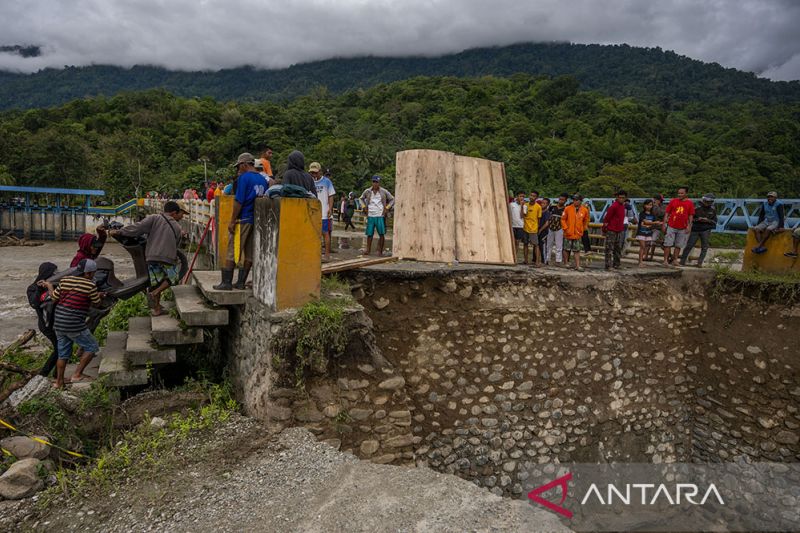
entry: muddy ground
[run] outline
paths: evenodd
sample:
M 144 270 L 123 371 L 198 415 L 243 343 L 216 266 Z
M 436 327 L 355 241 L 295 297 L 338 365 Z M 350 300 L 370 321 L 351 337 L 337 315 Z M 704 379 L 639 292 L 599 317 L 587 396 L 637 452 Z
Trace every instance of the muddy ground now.
M 28 304 L 25 292 L 27 287 L 35 278 L 40 264 L 47 261 L 53 262 L 61 269 L 67 268 L 78 248 L 75 242 L 47 242 L 40 246 L 17 246 L 0 248 L 0 324 L 0 346 L 6 346 L 26 329 L 36 329 L 36 315 Z M 103 255 L 114 261 L 117 278 L 124 279 L 133 274 L 133 267 L 127 252 L 117 242 L 107 242 Z

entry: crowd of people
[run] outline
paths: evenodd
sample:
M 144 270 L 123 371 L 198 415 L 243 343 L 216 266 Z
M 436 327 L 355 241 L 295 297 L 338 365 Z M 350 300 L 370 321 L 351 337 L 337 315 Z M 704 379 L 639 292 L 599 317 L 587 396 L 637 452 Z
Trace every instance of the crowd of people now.
M 688 197 L 689 188 L 685 186 L 677 188 L 676 197 L 666 203 L 663 194 L 657 194 L 643 202 L 639 214 L 634 208 L 625 190 L 618 190 L 615 199 L 603 214 L 601 227 L 604 243 L 605 270 L 621 269 L 621 259 L 628 244 L 629 231 L 639 246 L 638 265 L 643 266 L 645 261 L 652 260 L 658 247 L 663 249 L 663 265 L 703 266 L 710 244 L 710 236 L 717 226 L 716 196 L 712 193 L 704 194 L 696 204 Z M 508 204 L 516 251 L 522 245 L 523 264 L 529 264 L 536 268 L 546 265 L 568 266 L 572 257 L 576 269 L 582 272 L 581 253 L 591 253 L 591 238 L 589 234 L 590 212 L 582 195 L 562 193 L 557 199 L 540 198 L 538 191 L 531 191 L 527 198 L 524 192 L 519 192 Z M 770 192 L 758 212 L 758 222 L 754 229 L 757 244 L 751 251 L 757 255 L 767 251 L 765 244 L 772 235 L 783 230 L 785 221 L 785 207 L 779 202 L 777 192 Z M 784 253 L 788 257 L 796 259 L 800 245 L 800 227 L 793 231 L 793 249 Z M 700 251 L 695 263 L 690 263 L 690 255 L 699 241 Z
M 240 248 L 240 268 L 237 282 L 233 284 L 233 272 L 235 267 L 233 246 L 228 248 L 228 255 L 222 269 L 222 281 L 214 287 L 219 290 L 243 289 L 252 266 L 253 236 L 252 228 L 255 199 L 261 196 L 315 197 L 320 201 L 323 255 L 323 261 L 329 261 L 331 252 L 331 236 L 333 228 L 333 212 L 336 201 L 336 192 L 329 169 L 324 169 L 319 162 L 311 162 L 306 171 L 304 154 L 294 150 L 288 157 L 286 172 L 278 179 L 272 173 L 269 157 L 273 154 L 268 148 L 259 160 L 247 152 L 240 154 L 233 166 L 236 170 L 236 176 L 230 186 L 230 190 L 224 189 L 219 193 L 219 183 L 214 192 L 214 197 L 224 194 L 234 195 L 234 211 L 227 231 L 233 236 L 238 228 Z M 371 254 L 374 235 L 378 235 L 377 253 L 382 256 L 385 244 L 386 216 L 395 203 L 391 193 L 381 186 L 381 177 L 376 175 L 371 178 L 372 186 L 364 191 L 359 199 L 367 216 L 365 256 Z M 344 213 L 346 228 L 352 226 L 352 219 L 357 205 L 355 194 L 351 192 L 340 203 L 340 215 Z

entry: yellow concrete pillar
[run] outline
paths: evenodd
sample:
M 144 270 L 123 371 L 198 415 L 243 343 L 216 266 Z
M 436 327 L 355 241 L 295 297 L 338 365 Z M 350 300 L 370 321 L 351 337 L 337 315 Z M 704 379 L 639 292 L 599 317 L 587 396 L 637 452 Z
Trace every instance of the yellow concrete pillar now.
M 319 297 L 321 277 L 321 203 L 315 199 L 285 198 L 258 198 L 255 207 L 255 244 L 253 274 L 253 289 L 255 297 L 276 311 L 300 306 Z
M 789 229 L 774 234 L 768 239 L 765 245 L 767 251 L 762 254 L 753 254 L 752 249 L 757 245 L 753 229 L 748 231 L 743 263 L 743 270 L 748 271 L 756 270 L 768 273 L 783 273 L 800 272 L 800 260 L 785 257 L 783 253 L 792 251 L 793 244 L 792 233 Z
M 238 238 L 231 243 L 228 228 L 233 213 L 234 203 L 234 197 L 229 195 L 225 195 L 215 198 L 216 210 L 216 224 L 217 254 L 217 262 L 219 267 L 222 267 L 224 261 L 227 255 L 227 250 L 230 245 L 237 246 L 235 250 L 235 257 L 238 262 Z

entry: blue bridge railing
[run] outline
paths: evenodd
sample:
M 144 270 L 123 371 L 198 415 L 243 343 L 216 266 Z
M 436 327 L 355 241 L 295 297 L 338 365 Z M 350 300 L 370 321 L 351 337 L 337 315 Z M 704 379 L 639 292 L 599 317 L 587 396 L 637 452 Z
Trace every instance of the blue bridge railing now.
M 718 198 L 715 202 L 718 215 L 717 232 L 726 233 L 745 233 L 757 224 L 758 218 L 758 211 L 766 200 L 758 199 Z M 785 210 L 785 228 L 794 228 L 800 226 L 800 199 L 779 199 Z M 615 200 L 612 198 L 596 198 L 584 200 L 590 211 L 592 222 L 600 223 L 608 206 Z M 643 203 L 647 198 L 632 198 L 632 203 L 637 213 L 641 212 Z

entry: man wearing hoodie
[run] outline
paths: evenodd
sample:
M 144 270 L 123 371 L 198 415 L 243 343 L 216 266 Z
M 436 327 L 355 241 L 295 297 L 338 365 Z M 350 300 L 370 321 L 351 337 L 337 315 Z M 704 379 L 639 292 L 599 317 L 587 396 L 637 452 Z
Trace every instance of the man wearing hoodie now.
M 295 150 L 288 156 L 288 170 L 283 174 L 282 185 L 293 185 L 301 187 L 305 189 L 316 197 L 317 193 L 316 186 L 313 178 L 305 170 L 304 155 L 299 151 Z
M 246 281 L 253 264 L 254 242 L 254 233 L 253 228 L 255 199 L 264 195 L 268 187 L 266 179 L 255 170 L 255 157 L 249 153 L 241 153 L 233 165 L 237 170 L 238 177 L 233 212 L 228 228 L 229 236 L 229 243 L 226 260 L 222 272 L 222 279 L 220 284 L 213 286 L 218 290 L 244 290 Z M 234 237 L 237 223 L 239 224 L 240 240 L 240 259 L 241 265 L 237 282 L 233 284 L 233 273 L 236 266 L 235 262 Z

